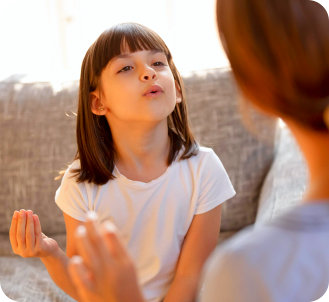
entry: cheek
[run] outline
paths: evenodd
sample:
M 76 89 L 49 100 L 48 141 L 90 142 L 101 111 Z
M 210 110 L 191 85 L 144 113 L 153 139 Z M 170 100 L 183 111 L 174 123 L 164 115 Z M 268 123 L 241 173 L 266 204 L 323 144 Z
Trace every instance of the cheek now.
M 107 101 L 110 106 L 116 106 L 117 104 L 121 104 L 125 102 L 125 100 L 129 100 L 136 93 L 132 85 L 130 84 L 126 84 L 116 83 L 116 85 L 112 85 L 108 90 L 106 95 Z
M 176 88 L 174 79 L 172 74 L 170 73 L 168 73 L 166 79 L 166 81 L 165 88 L 168 94 L 168 96 L 172 97 L 172 98 L 176 99 Z
M 169 86 L 168 84 L 167 93 L 168 101 L 173 104 L 176 104 L 176 97 L 177 99 L 175 86 L 174 84 L 170 84 Z

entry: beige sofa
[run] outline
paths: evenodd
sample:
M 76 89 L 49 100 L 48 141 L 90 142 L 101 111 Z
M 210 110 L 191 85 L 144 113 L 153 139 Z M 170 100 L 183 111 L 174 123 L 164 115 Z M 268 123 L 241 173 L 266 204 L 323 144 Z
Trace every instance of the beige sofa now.
M 12 214 L 15 209 L 31 209 L 39 215 L 44 233 L 54 238 L 65 248 L 65 229 L 61 212 L 54 203 L 54 194 L 60 182 L 54 179 L 60 170 L 66 167 L 72 160 L 76 151 L 75 132 L 75 117 L 74 113 L 76 109 L 78 81 L 54 82 L 30 81 L 27 77 L 17 75 L 0 82 L 0 184 L 0 285 L 7 296 L 16 301 L 73 301 L 52 282 L 39 259 L 25 259 L 14 256 L 11 251 L 8 234 Z M 306 172 L 302 157 L 289 133 L 285 128 L 277 127 L 277 121 L 265 119 L 248 108 L 243 108 L 243 115 L 240 114 L 239 97 L 229 69 L 212 69 L 183 75 L 186 88 L 191 123 L 197 138 L 201 144 L 212 147 L 220 157 L 238 194 L 223 206 L 222 226 L 219 241 L 226 239 L 242 228 L 255 222 L 256 216 L 259 223 L 272 218 L 286 208 L 297 202 L 305 188 Z

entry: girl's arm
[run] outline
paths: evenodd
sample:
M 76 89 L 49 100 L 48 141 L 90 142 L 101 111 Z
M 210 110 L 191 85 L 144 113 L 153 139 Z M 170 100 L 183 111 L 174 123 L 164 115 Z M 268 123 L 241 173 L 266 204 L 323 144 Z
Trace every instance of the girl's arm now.
M 19 212 L 15 211 L 13 216 L 9 234 L 12 248 L 15 254 L 25 257 L 39 257 L 44 264 L 54 282 L 64 291 L 75 299 L 79 298 L 69 276 L 67 271 L 68 259 L 63 250 L 58 245 L 54 239 L 48 237 L 42 233 L 40 222 L 38 216 L 31 211 L 20 210 Z M 77 220 L 72 219 L 69 228 L 71 229 L 75 229 L 79 223 Z M 68 241 L 72 241 L 69 237 Z
M 58 248 L 57 251 L 48 257 L 42 257 L 41 260 L 46 267 L 49 274 L 58 287 L 59 287 L 69 295 L 76 300 L 78 300 L 79 296 L 68 272 L 68 264 L 69 260 L 72 256 L 76 254 L 76 248 L 75 244 L 74 235 L 75 231 L 81 222 L 75 219 L 64 213 L 63 214 L 64 218 L 66 227 L 66 254 L 62 249 Z
M 174 279 L 164 300 L 166 302 L 191 302 L 196 300 L 202 268 L 206 260 L 217 244 L 220 229 L 221 211 L 221 204 L 215 208 L 203 214 L 195 215 L 185 238 L 178 262 Z

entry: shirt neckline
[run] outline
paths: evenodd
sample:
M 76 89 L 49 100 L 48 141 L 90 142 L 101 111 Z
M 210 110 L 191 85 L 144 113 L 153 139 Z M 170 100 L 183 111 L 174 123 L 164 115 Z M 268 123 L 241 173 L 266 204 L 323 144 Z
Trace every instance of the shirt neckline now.
M 154 179 L 148 182 L 147 182 L 132 180 L 128 178 L 122 174 L 120 172 L 116 165 L 114 165 L 114 169 L 113 173 L 116 178 L 121 182 L 127 185 L 137 188 L 144 188 L 151 187 L 163 181 L 163 179 L 165 179 L 170 171 L 172 166 L 176 163 L 174 161 L 172 164 L 168 166 L 164 173 L 161 174 L 161 175 Z

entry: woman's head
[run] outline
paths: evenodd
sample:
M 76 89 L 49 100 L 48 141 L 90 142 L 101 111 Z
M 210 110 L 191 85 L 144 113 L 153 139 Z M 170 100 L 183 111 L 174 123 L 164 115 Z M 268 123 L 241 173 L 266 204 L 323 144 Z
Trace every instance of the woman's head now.
M 159 52 L 164 55 L 170 69 L 180 101 L 174 105 L 174 109 L 167 118 L 168 126 L 168 130 L 171 146 L 168 161 L 169 165 L 174 159 L 183 145 L 185 150 L 183 156 L 190 156 L 192 151 L 195 146 L 195 142 L 188 125 L 187 112 L 184 88 L 181 78 L 173 62 L 171 54 L 165 43 L 156 33 L 144 26 L 134 23 L 123 23 L 115 26 L 103 32 L 88 50 L 82 63 L 80 80 L 78 114 L 77 119 L 77 135 L 78 151 L 77 158 L 79 158 L 81 163 L 81 170 L 78 171 L 78 180 L 82 181 L 86 180 L 101 184 L 113 178 L 112 172 L 114 167 L 115 151 L 109 124 L 106 118 L 103 114 L 95 114 L 95 110 L 92 110 L 92 98 L 97 90 L 103 96 L 102 85 L 102 76 L 110 61 L 115 59 L 119 56 L 128 52 L 133 54 L 138 52 L 149 51 Z
M 217 18 L 219 33 L 237 82 L 245 96 L 258 107 L 283 118 L 292 120 L 306 127 L 316 130 L 327 131 L 323 119 L 324 111 L 329 102 L 329 22 L 327 13 L 320 4 L 307 0 L 217 0 Z

